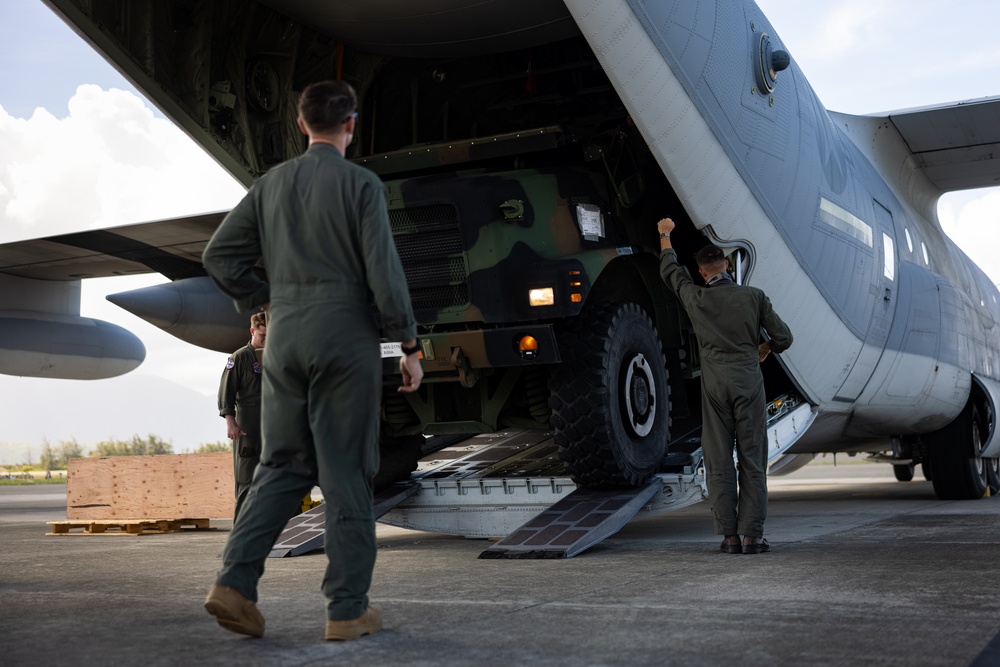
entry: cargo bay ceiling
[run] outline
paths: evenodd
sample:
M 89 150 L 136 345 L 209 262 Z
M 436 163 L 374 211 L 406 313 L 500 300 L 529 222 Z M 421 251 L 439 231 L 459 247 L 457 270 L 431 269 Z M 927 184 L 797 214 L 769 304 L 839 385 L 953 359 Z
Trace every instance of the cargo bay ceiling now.
M 530 48 L 578 34 L 576 26 L 560 0 L 510 0 L 470 3 L 459 0 L 444 0 L 416 5 L 405 0 L 290 1 L 204 0 L 44 0 L 64 20 L 238 180 L 248 186 L 271 166 L 301 153 L 305 143 L 295 124 L 297 93 L 311 81 L 341 77 L 353 85 L 363 99 L 379 72 L 399 56 L 461 60 L 466 57 Z M 380 149 L 373 109 L 369 111 L 361 146 L 352 150 L 368 155 Z M 382 150 L 397 148 L 407 142 L 402 139 L 383 144 Z M 499 82 L 511 72 L 493 72 Z M 516 65 L 522 72 L 532 64 L 528 61 Z

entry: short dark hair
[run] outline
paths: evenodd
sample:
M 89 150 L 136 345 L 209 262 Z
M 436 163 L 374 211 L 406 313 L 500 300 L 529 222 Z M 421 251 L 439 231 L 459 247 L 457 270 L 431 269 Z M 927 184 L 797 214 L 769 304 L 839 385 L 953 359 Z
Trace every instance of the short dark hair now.
M 720 248 L 714 245 L 707 245 L 698 250 L 695 256 L 696 263 L 701 267 L 708 266 L 712 266 L 718 263 L 726 260 L 724 251 Z
M 347 82 L 327 80 L 308 85 L 302 92 L 299 99 L 298 110 L 309 130 L 321 133 L 329 133 L 335 131 L 357 111 L 357 97 L 353 88 Z

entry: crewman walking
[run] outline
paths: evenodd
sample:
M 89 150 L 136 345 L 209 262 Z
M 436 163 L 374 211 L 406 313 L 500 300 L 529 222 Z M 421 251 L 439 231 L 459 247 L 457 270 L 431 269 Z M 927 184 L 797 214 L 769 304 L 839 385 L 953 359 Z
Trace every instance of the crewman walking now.
M 377 632 L 382 625 L 380 610 L 368 605 L 368 595 L 376 554 L 372 480 L 378 469 L 378 424 L 382 379 L 379 331 L 372 306 L 377 307 L 384 338 L 403 343 L 401 392 L 416 392 L 423 377 L 413 313 L 403 270 L 392 238 L 382 183 L 375 174 L 344 159 L 357 123 L 356 94 L 347 83 L 330 81 L 308 85 L 300 95 L 298 125 L 311 144 L 303 155 L 271 169 L 223 221 L 204 251 L 203 264 L 218 285 L 243 309 L 268 308 L 268 339 L 263 368 L 263 452 L 252 485 L 223 552 L 223 565 L 204 605 L 226 630 L 262 637 L 265 621 L 256 606 L 258 581 L 273 543 L 307 491 L 318 482 L 326 504 L 325 548 L 328 564 L 322 587 L 327 599 L 326 639 L 346 640 Z M 268 277 L 265 283 L 255 270 L 262 259 Z

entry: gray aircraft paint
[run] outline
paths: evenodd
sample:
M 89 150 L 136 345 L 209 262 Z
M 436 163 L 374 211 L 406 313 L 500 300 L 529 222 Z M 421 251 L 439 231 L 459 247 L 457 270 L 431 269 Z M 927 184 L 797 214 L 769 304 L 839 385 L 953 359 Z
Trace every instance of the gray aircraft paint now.
M 745 240 L 753 250 L 752 282 L 773 293 L 766 276 L 773 261 L 760 252 L 778 242 L 792 254 L 791 264 L 782 264 L 778 281 L 809 281 L 818 294 L 786 294 L 774 300 L 781 315 L 794 322 L 798 345 L 785 356 L 787 369 L 824 411 L 835 413 L 861 405 L 851 422 L 842 424 L 846 435 L 865 434 L 864 406 L 901 404 L 898 387 L 906 381 L 889 382 L 892 368 L 910 367 L 902 360 L 932 360 L 938 368 L 924 396 L 910 396 L 906 409 L 877 413 L 883 434 L 890 423 L 906 430 L 916 427 L 915 416 L 923 431 L 944 425 L 964 406 L 969 388 L 968 370 L 976 369 L 994 379 L 995 342 L 982 347 L 987 359 L 970 362 L 968 341 L 972 304 L 963 296 L 961 272 L 979 274 L 935 225 L 916 217 L 823 107 L 795 64 L 779 75 L 772 94 L 758 95 L 748 62 L 765 32 L 779 49 L 779 38 L 753 3 L 628 2 L 635 20 L 625 22 L 609 3 L 567 3 L 578 22 L 599 15 L 624 23 L 614 33 L 615 44 L 592 45 L 624 98 L 634 101 L 633 114 L 651 144 L 661 146 L 677 137 L 666 137 L 652 105 L 644 105 L 634 68 L 642 68 L 646 82 L 672 80 L 702 119 L 713 136 L 699 138 L 700 150 L 710 143 L 725 154 L 712 159 L 729 161 L 736 173 L 717 183 L 739 190 L 741 181 L 769 224 L 754 220 L 749 207 L 729 213 L 693 203 L 691 216 L 723 241 Z M 903 322 L 892 329 L 899 299 L 913 306 L 912 288 L 926 296 L 931 280 L 940 295 L 937 304 L 920 302 L 921 312 L 912 316 L 921 329 L 911 332 Z M 680 190 L 700 187 L 698 172 L 674 150 L 660 162 Z M 867 233 L 855 233 L 819 207 L 824 200 L 853 216 Z M 827 304 L 839 322 L 811 311 L 807 318 L 795 314 L 818 297 Z M 938 265 L 938 277 L 915 263 L 928 245 Z M 993 318 L 988 307 L 997 291 L 974 281 L 989 292 L 980 309 L 989 324 Z M 648 52 L 640 52 L 636 39 L 649 44 L 669 67 L 656 65 Z M 826 360 L 827 369 L 800 359 L 805 353 Z M 901 228 L 922 239 L 912 251 Z M 708 67 L 719 60 L 733 60 L 733 67 Z M 773 227 L 780 239 L 768 239 L 766 226 Z M 727 218 L 740 221 L 724 232 Z M 846 355 L 841 342 L 854 339 Z M 894 386 L 897 400 L 885 400 Z

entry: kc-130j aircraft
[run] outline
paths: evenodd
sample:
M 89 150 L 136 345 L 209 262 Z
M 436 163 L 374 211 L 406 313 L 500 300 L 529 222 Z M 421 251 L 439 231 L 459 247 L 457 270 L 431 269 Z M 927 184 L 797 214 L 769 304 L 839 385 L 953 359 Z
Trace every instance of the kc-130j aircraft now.
M 594 487 L 634 486 L 684 450 L 699 425 L 699 365 L 689 321 L 659 280 L 655 220 L 667 215 L 679 222 L 673 241 L 683 259 L 709 241 L 728 249 L 736 280 L 763 288 L 795 334 L 795 346 L 763 366 L 775 428 L 771 433 L 771 472 L 790 471 L 820 452 L 869 453 L 892 463 L 899 479 L 910 479 L 918 462 L 942 498 L 977 498 L 1000 489 L 1000 438 L 995 434 L 1000 385 L 997 288 L 942 232 L 935 205 L 943 192 L 997 184 L 1000 171 L 1000 97 L 870 117 L 827 112 L 762 12 L 751 0 L 375 0 L 151 0 L 44 0 L 53 9 L 244 185 L 306 148 L 295 124 L 297 92 L 314 80 L 343 77 L 360 92 L 359 133 L 347 156 L 382 176 L 394 234 L 414 301 L 427 377 L 420 393 L 406 397 L 386 390 L 382 411 L 383 462 L 406 475 L 426 434 L 487 432 L 508 426 L 550 428 L 575 481 Z M 0 245 L 0 373 L 46 377 L 101 378 L 128 372 L 145 355 L 138 338 L 118 327 L 79 316 L 80 279 L 155 270 L 172 282 L 108 298 L 193 345 L 229 352 L 245 342 L 245 319 L 205 276 L 200 254 L 223 214 L 198 216 Z

